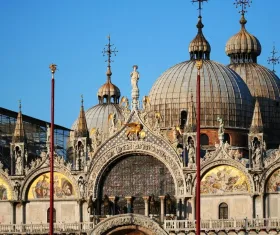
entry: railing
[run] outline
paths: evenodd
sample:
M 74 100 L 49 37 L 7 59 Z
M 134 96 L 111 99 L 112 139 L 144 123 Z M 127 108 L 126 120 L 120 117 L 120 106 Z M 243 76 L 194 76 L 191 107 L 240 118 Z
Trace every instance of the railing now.
M 30 223 L 32 224 L 0 224 L 0 234 L 13 233 L 37 234 L 44 233 L 48 234 L 49 229 L 49 225 L 48 223 L 34 224 Z M 95 225 L 93 222 L 86 222 L 76 223 L 78 222 L 70 223 L 66 223 L 60 222 L 62 223 L 55 223 L 54 226 L 54 233 L 64 233 L 74 232 L 85 233 L 90 231 L 94 229 Z
M 255 229 L 253 230 L 264 229 L 280 229 L 280 219 L 229 219 L 225 220 L 201 220 L 201 230 L 207 231 L 212 230 L 231 230 L 229 229 L 238 230 L 248 230 Z M 163 225 L 165 230 L 168 231 L 188 231 L 195 230 L 196 225 L 196 221 L 194 220 L 165 220 Z

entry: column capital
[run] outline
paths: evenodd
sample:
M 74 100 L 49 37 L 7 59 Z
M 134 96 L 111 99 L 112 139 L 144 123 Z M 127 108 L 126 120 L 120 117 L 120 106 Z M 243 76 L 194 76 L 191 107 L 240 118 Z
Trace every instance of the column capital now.
M 126 202 L 131 202 L 132 200 L 132 196 L 127 196 L 124 198 L 128 201 Z
M 151 196 L 143 196 L 142 199 L 143 197 L 144 201 L 148 201 L 150 197 Z
M 164 200 L 165 198 L 165 196 L 159 196 L 160 200 Z
M 114 203 L 116 199 L 116 196 L 109 196 L 109 200 Z

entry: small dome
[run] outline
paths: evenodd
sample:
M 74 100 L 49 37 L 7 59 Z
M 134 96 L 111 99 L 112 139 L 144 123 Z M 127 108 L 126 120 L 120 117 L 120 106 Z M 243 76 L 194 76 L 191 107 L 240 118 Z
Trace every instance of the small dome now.
M 86 111 L 85 114 L 87 125 L 89 132 L 94 128 L 99 128 L 104 134 L 108 134 L 109 129 L 108 131 L 109 126 L 108 117 L 110 113 L 116 113 L 116 119 L 124 120 L 121 110 L 120 106 L 117 104 L 99 104 L 95 106 L 94 106 Z M 76 130 L 78 118 L 73 124 L 71 128 L 72 130 Z
M 121 94 L 120 89 L 111 82 L 111 76 L 112 74 L 110 66 L 108 66 L 106 74 L 107 74 L 107 82 L 100 87 L 97 94 L 98 96 L 99 104 L 108 103 L 118 104 Z
M 190 42 L 189 47 L 190 58 L 193 59 L 210 59 L 210 57 L 211 47 L 209 43 L 206 39 L 203 34 L 202 29 L 204 26 L 201 19 L 203 18 L 200 16 L 196 27 L 198 28 L 198 32 L 195 38 Z
M 226 127 L 235 128 L 249 128 L 251 121 L 253 111 L 252 102 L 252 98 L 249 90 L 244 81 L 232 70 L 216 62 L 209 60 L 204 60 L 200 74 L 201 78 L 201 126 L 205 128 L 218 128 L 217 116 L 223 118 Z M 181 120 L 181 112 L 189 107 L 191 96 L 196 97 L 196 91 L 197 69 L 195 60 L 190 60 L 176 65 L 170 68 L 159 77 L 153 86 L 149 94 L 151 105 L 151 111 L 158 112 L 162 115 L 163 120 L 161 124 L 163 128 L 171 127 L 179 124 Z
M 225 50 L 226 54 L 231 58 L 231 63 L 253 62 L 257 62 L 257 58 L 261 53 L 261 45 L 258 39 L 247 31 L 245 28 L 245 25 L 247 22 L 244 16 L 244 14 L 243 13 L 240 22 L 241 26 L 241 30 L 236 34 L 229 39 L 226 45 Z

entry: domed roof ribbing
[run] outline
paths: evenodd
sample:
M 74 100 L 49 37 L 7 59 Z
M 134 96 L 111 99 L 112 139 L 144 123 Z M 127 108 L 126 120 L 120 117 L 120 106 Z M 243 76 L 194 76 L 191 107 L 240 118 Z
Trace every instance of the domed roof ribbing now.
M 241 26 L 241 30 L 236 34 L 229 39 L 226 45 L 225 49 L 226 53 L 231 59 L 231 63 L 250 62 L 257 62 L 257 58 L 261 53 L 261 45 L 258 39 L 247 31 L 244 25 L 248 22 L 247 21 L 244 16 L 243 12 L 240 22 Z
M 191 60 L 180 63 L 170 68 L 159 77 L 153 86 L 149 94 L 151 105 L 151 110 L 159 112 L 163 118 L 162 127 L 169 127 L 180 124 L 181 110 L 187 110 L 191 102 L 190 97 L 192 96 L 196 97 L 196 84 L 197 76 L 196 59 L 203 59 L 203 65 L 200 72 L 201 82 L 201 127 L 218 127 L 217 117 L 223 118 L 226 127 L 239 128 L 249 128 L 251 121 L 253 109 L 252 104 L 252 98 L 249 90 L 244 82 L 235 72 L 223 65 L 213 61 L 209 60 L 211 48 L 210 45 L 202 34 L 202 26 L 201 17 L 199 17 L 198 26 L 198 33 L 196 37 L 190 44 L 189 48 Z

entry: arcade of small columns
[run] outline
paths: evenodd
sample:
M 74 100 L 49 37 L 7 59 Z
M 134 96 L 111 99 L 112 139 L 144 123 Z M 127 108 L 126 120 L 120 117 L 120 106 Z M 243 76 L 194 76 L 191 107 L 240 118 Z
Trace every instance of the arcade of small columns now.
M 176 200 L 176 205 L 174 208 L 174 202 L 172 199 L 172 205 L 169 209 L 166 201 L 166 196 L 157 196 L 160 200 L 160 209 L 159 213 L 153 211 L 153 205 L 151 205 L 151 196 L 143 196 L 145 211 L 144 216 L 156 217 L 160 216 L 160 220 L 162 221 L 167 217 L 171 218 L 175 218 L 175 214 L 174 213 L 176 209 L 176 215 L 177 219 L 190 219 L 190 209 L 189 211 L 190 204 L 194 206 L 194 197 L 188 196 L 190 197 L 177 197 Z M 110 196 L 107 198 L 109 198 L 111 205 L 111 214 L 109 215 L 114 215 L 118 214 L 116 210 L 117 200 L 118 197 L 114 196 Z M 125 199 L 126 199 L 127 213 L 133 213 L 133 203 L 134 197 L 132 196 L 126 196 Z M 106 215 L 106 213 L 103 214 Z

